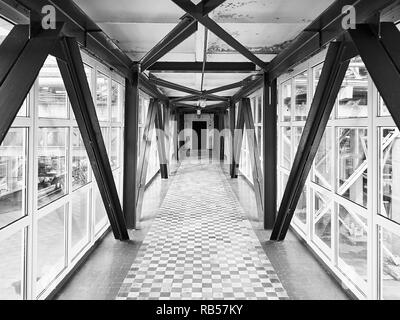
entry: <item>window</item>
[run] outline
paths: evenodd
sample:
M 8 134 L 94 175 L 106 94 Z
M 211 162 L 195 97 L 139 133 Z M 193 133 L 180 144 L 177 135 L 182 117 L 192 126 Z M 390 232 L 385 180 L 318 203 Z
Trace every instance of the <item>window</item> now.
M 37 283 L 37 295 L 39 295 L 59 274 L 65 267 L 66 263 L 65 244 L 65 207 L 63 206 L 45 215 L 38 220 L 38 224 L 37 263 L 38 263 L 36 279 Z
M 106 223 L 106 219 L 107 215 L 101 195 L 97 186 L 94 189 L 94 204 L 95 224 L 96 232 L 97 232 L 103 227 L 104 227 Z
M 79 253 L 81 249 L 82 249 L 88 244 L 89 240 L 89 200 L 90 198 L 87 191 L 78 191 L 73 194 L 72 199 L 72 208 L 71 231 L 71 245 L 74 257 Z
M 380 205 L 378 209 L 379 213 L 393 221 L 400 223 L 400 194 L 399 173 L 398 168 L 400 171 L 400 156 L 399 152 L 400 142 L 399 130 L 392 128 L 381 128 L 380 133 Z
M 332 234 L 332 216 L 331 205 L 332 201 L 329 196 L 320 192 L 316 191 L 314 193 L 314 199 L 313 203 L 314 207 L 313 215 L 314 223 L 314 235 L 317 242 L 321 249 L 331 248 Z
M 339 241 L 338 245 L 339 249 L 339 265 L 344 274 L 354 283 L 360 287 L 364 286 L 367 278 L 367 245 L 368 241 L 367 232 L 367 220 L 358 213 L 342 205 L 338 205 L 339 233 Z
M 291 104 L 292 94 L 291 81 L 288 81 L 282 85 L 282 121 L 286 122 L 290 122 L 291 120 Z
M 338 118 L 351 118 L 368 117 L 368 72 L 360 57 L 352 59 L 352 60 L 349 66 L 338 97 L 339 102 L 338 113 Z
M 282 137 L 281 135 L 282 143 L 282 160 L 281 158 L 282 167 L 289 170 L 291 166 L 292 161 L 291 154 L 291 144 L 292 146 L 291 139 L 291 127 L 283 127 L 282 130 Z
M 26 172 L 27 174 L 27 129 L 23 128 L 11 128 L 7 134 L 0 147 L 0 229 L 7 225 L 26 215 L 26 205 L 27 183 Z
M 38 206 L 41 207 L 54 201 L 65 195 L 67 191 L 67 177 L 66 173 L 67 163 L 67 142 L 68 128 L 39 128 L 38 137 Z
M 367 174 L 368 166 L 367 154 L 368 156 L 367 145 L 367 129 L 340 128 L 338 131 L 338 146 L 339 150 L 338 167 L 338 194 L 343 197 L 348 199 L 362 206 L 367 207 L 367 186 L 368 178 Z
M 85 146 L 82 139 L 80 132 L 78 128 L 73 128 L 72 133 L 72 183 L 73 191 L 85 185 L 90 182 L 89 171 L 90 173 L 90 165 Z
M 120 85 L 116 82 L 112 80 L 111 89 L 111 113 L 112 121 L 115 122 L 120 122 L 121 120 L 121 100 L 122 102 L 121 95 L 121 89 Z
M 295 100 L 294 117 L 293 121 L 305 121 L 307 118 L 309 109 L 308 104 L 308 77 L 307 72 L 303 72 L 294 78 L 295 92 Z
M 385 300 L 400 300 L 400 236 L 387 230 L 383 227 L 381 231 L 380 248 L 380 275 L 381 293 L 381 297 Z
M 0 239 L 0 300 L 21 300 L 24 296 L 24 282 L 23 277 L 25 260 L 24 243 L 24 230 L 22 230 L 4 239 Z
M 111 131 L 111 148 L 110 157 L 111 165 L 112 169 L 117 169 L 120 165 L 120 153 L 121 133 L 121 129 L 119 128 L 112 128 Z
M 100 121 L 109 121 L 110 118 L 109 113 L 109 105 L 108 107 L 109 99 L 109 78 L 103 74 L 99 72 L 97 74 L 97 103 L 96 107 L 98 119 Z
M 39 74 L 38 82 L 39 84 L 39 96 L 38 109 L 39 117 L 44 118 L 68 118 L 67 95 L 61 75 L 55 58 L 50 56 L 49 56 Z
M 322 138 L 319 148 L 315 157 L 313 175 L 313 181 L 317 184 L 328 189 L 332 189 L 332 166 L 331 168 L 332 160 L 332 141 L 331 143 L 332 130 L 331 128 L 327 128 Z

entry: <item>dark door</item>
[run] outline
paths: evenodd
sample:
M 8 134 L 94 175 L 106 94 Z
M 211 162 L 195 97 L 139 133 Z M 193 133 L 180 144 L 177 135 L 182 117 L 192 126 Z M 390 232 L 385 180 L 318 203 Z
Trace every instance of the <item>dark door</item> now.
M 204 143 L 207 141 L 202 141 L 202 130 L 204 135 L 205 131 L 206 133 L 207 126 L 207 122 L 205 121 L 193 121 L 192 124 L 193 133 L 192 144 L 192 150 L 201 150 L 203 145 L 201 144 Z

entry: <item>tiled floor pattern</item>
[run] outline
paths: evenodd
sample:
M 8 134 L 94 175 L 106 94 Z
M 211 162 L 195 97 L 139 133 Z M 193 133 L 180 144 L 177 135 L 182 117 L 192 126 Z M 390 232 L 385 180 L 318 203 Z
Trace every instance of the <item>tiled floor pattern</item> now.
M 234 299 L 289 299 L 263 249 L 233 192 L 222 172 L 219 164 L 206 164 L 192 161 L 182 164 L 170 187 L 157 216 L 139 251 L 138 255 L 121 287 L 117 299 Z

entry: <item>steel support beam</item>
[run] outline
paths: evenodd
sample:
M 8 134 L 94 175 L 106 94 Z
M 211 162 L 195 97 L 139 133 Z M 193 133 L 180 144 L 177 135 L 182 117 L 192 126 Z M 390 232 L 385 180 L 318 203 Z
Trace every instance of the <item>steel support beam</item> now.
M 18 113 L 20 108 L 38 75 L 47 57 L 58 42 L 62 26 L 58 26 L 56 30 L 52 30 L 44 31 L 38 35 L 28 40 L 26 27 L 16 26 L 11 32 L 0 47 L 0 139 L 0 144 L 2 143 L 6 135 Z
M 264 75 L 263 102 L 263 145 L 264 185 L 264 228 L 268 230 L 272 229 L 275 223 L 277 207 L 277 107 L 278 103 L 277 94 L 277 81 L 275 78 L 270 84 L 267 72 Z
M 353 6 L 357 12 L 357 24 L 365 23 L 384 9 L 395 3 L 396 0 L 340 0 L 335 2 L 307 27 L 288 47 L 272 60 L 266 69 L 271 80 L 278 77 L 289 69 L 300 62 L 305 60 L 315 54 L 324 49 L 327 44 L 336 39 L 338 39 L 345 34 L 346 30 L 342 27 L 342 20 L 344 16 L 342 12 L 343 8 L 348 5 Z
M 196 32 L 198 28 L 198 22 L 188 15 L 184 15 L 181 19 L 177 26 L 172 30 L 154 47 L 142 58 L 140 62 L 142 66 L 142 71 L 145 71 L 165 55 Z M 207 15 L 209 13 L 226 1 L 227 0 L 207 0 L 209 1 L 204 1 L 195 6 L 197 9 L 202 12 L 203 16 Z
M 149 79 L 151 83 L 152 83 L 157 86 L 159 86 L 170 89 L 186 93 L 193 95 L 196 95 L 201 96 L 202 94 L 200 91 L 193 89 L 177 84 L 161 79 L 157 78 L 153 77 Z
M 239 104 L 238 108 L 237 119 L 236 125 L 234 133 L 234 157 L 233 162 L 234 166 L 233 167 L 232 178 L 238 178 L 238 173 L 240 161 L 244 132 L 244 122 L 245 124 L 244 114 L 242 111 L 243 106 L 243 102 L 242 100 Z
M 264 219 L 263 215 L 264 209 L 264 188 L 263 175 L 261 166 L 260 153 L 257 141 L 253 115 L 252 113 L 250 99 L 248 98 L 244 98 L 241 105 L 242 109 L 238 111 L 243 113 L 246 133 L 248 144 L 251 166 L 252 170 L 253 184 L 255 195 L 258 214 L 259 221 L 262 222 Z
M 367 25 L 357 25 L 357 29 L 349 30 L 350 35 L 364 62 L 370 75 L 383 99 L 397 127 L 400 128 L 400 111 L 399 107 L 400 95 L 400 33 L 397 28 L 393 23 L 382 23 L 380 27 L 380 34 L 377 34 L 378 30 L 375 30 L 373 26 Z
M 113 176 L 111 167 L 102 135 L 101 130 L 92 96 L 85 72 L 80 50 L 78 44 L 74 38 L 63 38 L 61 41 L 61 46 L 64 53 L 66 63 L 58 59 L 59 68 L 75 115 L 92 168 L 95 177 L 98 185 L 115 238 L 121 240 L 129 240 L 127 229 L 117 190 Z
M 147 172 L 149 160 L 152 138 L 150 134 L 155 122 L 157 111 L 158 100 L 152 99 L 151 98 L 150 102 L 144 129 L 142 137 L 139 137 L 141 140 L 137 179 L 138 188 L 138 192 L 136 200 L 136 206 L 137 210 L 135 227 L 138 228 L 140 227 L 141 212 L 142 210 L 144 194 L 146 186 Z
M 236 169 L 235 160 L 235 138 L 236 116 L 235 112 L 236 106 L 235 104 L 231 103 L 229 110 L 229 125 L 231 133 L 231 138 L 230 145 L 231 149 L 230 154 L 231 158 L 229 159 L 230 161 L 230 172 L 231 178 L 236 178 L 235 167 Z
M 242 98 L 245 98 L 259 89 L 262 88 L 263 84 L 263 78 L 261 75 L 256 79 L 251 81 L 240 89 L 232 98 L 232 102 L 235 103 L 239 102 Z
M 123 192 L 124 196 L 123 201 L 123 206 L 127 227 L 130 229 L 136 229 L 136 201 L 132 201 L 132 199 L 136 199 L 138 191 L 136 182 L 137 176 L 138 140 L 139 94 L 139 78 L 140 72 L 139 65 L 137 65 L 133 68 L 132 73 L 131 80 L 126 79 L 125 94 L 125 118 L 124 141 L 124 163 Z
M 347 70 L 349 65 L 349 60 L 344 61 L 349 44 L 342 42 L 332 42 L 329 47 L 320 78 L 303 132 L 284 193 L 270 240 L 281 241 L 285 239 L 289 227 L 310 170 L 324 133 L 328 121 Z
M 241 81 L 234 83 L 223 86 L 209 90 L 204 91 L 205 94 L 213 94 L 225 91 L 234 89 L 243 87 L 245 85 L 245 81 Z
M 199 22 L 204 25 L 205 28 L 212 32 L 218 37 L 241 54 L 254 63 L 262 69 L 266 69 L 267 65 L 260 59 L 239 42 L 232 36 L 217 24 L 217 23 L 207 16 L 203 16 L 202 12 L 198 10 L 197 6 L 189 0 L 172 0 L 176 5 L 196 19 Z
M 139 74 L 139 88 L 146 93 L 152 97 L 152 98 L 157 99 L 161 101 L 168 101 L 168 98 L 156 87 L 144 73 Z
M 161 104 L 159 102 L 156 106 L 156 113 L 155 122 L 156 136 L 158 153 L 160 166 L 161 178 L 164 179 L 168 179 L 168 171 L 167 162 L 166 147 L 165 122 L 165 117 L 163 117 L 162 108 Z
M 142 70 L 145 71 L 165 55 L 196 32 L 198 29 L 198 23 L 191 17 L 185 16 L 173 30 L 163 39 L 141 60 Z
M 147 69 L 153 73 L 202 73 L 202 62 L 158 62 Z M 204 72 L 207 73 L 240 73 L 253 72 L 257 71 L 255 63 L 249 62 L 207 62 Z

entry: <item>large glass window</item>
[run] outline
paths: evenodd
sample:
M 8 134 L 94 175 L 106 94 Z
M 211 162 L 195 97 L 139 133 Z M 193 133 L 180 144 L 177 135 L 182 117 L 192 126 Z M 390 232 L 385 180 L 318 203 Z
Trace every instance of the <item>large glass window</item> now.
M 292 85 L 291 81 L 288 81 L 282 85 L 282 121 L 286 122 L 290 122 L 291 120 L 291 110 L 292 90 Z
M 94 207 L 95 221 L 96 231 L 97 231 L 102 228 L 105 224 L 107 215 L 101 195 L 97 186 L 96 186 L 94 190 Z
M 294 78 L 295 94 L 295 100 L 294 115 L 293 121 L 305 121 L 307 118 L 309 109 L 308 104 L 308 77 L 307 72 L 303 72 Z
M 66 262 L 65 245 L 65 208 L 63 206 L 47 214 L 39 219 L 37 232 L 38 238 L 37 247 L 37 274 L 36 278 L 37 284 L 37 294 L 40 294 L 59 274 L 65 267 Z
M 120 153 L 121 133 L 121 129 L 119 128 L 112 128 L 111 131 L 111 148 L 110 157 L 111 165 L 112 169 L 118 168 L 120 165 Z
M 96 107 L 98 119 L 100 121 L 109 121 L 110 118 L 109 113 L 109 78 L 100 72 L 98 72 L 97 75 L 97 103 Z
M 313 196 L 314 194 L 314 202 L 313 200 L 314 210 L 313 218 L 314 222 L 314 235 L 317 240 L 318 238 L 317 244 L 323 244 L 323 247 L 321 249 L 331 248 L 332 232 L 332 214 L 331 207 L 332 199 L 327 195 L 317 191 L 314 191 Z
M 389 231 L 382 227 L 381 233 L 380 246 L 380 274 L 381 294 L 381 298 L 388 300 L 400 300 L 400 236 L 393 233 Z
M 317 184 L 328 189 L 332 189 L 332 165 L 331 167 L 332 159 L 332 141 L 331 143 L 332 130 L 331 128 L 327 128 L 322 138 L 319 148 L 315 157 L 313 175 L 313 181 Z
M 360 287 L 364 286 L 367 278 L 367 246 L 368 242 L 367 231 L 367 220 L 358 213 L 341 205 L 338 205 L 339 233 L 339 242 L 338 246 L 339 250 L 339 266 L 345 275 L 353 282 Z
M 117 122 L 121 121 L 121 89 L 120 85 L 116 82 L 112 80 L 111 89 L 111 114 L 112 120 L 113 122 Z
M 24 276 L 23 278 L 25 260 L 24 243 L 24 231 L 22 230 L 4 239 L 0 239 L 0 300 L 18 300 L 23 298 L 24 292 Z
M 291 138 L 291 127 L 284 127 L 283 126 L 282 131 L 281 140 L 282 138 L 281 145 L 282 150 L 281 157 L 281 162 L 283 168 L 290 170 L 292 161 L 291 156 L 291 145 L 292 147 Z
M 367 141 L 368 137 L 367 133 L 367 129 L 361 128 L 357 129 L 351 128 L 340 128 L 338 131 L 338 146 L 339 150 L 338 159 L 338 194 L 356 203 L 365 207 L 367 206 L 367 185 L 368 179 L 367 172 L 368 168 L 367 151 Z
M 71 245 L 74 257 L 80 250 L 86 246 L 89 241 L 89 202 L 88 191 L 78 191 L 73 194 L 72 199 L 72 208 L 71 231 Z
M 39 74 L 38 82 L 39 86 L 38 111 L 39 117 L 46 118 L 68 118 L 67 94 L 55 57 L 49 56 Z
M 67 174 L 66 170 L 67 166 L 67 154 L 68 128 L 39 128 L 38 137 L 38 206 L 41 207 L 65 195 L 67 191 Z
M 378 210 L 380 214 L 400 224 L 400 180 L 399 176 L 400 170 L 400 138 L 399 131 L 394 128 L 382 128 L 380 131 L 380 206 Z
M 298 204 L 295 211 L 295 216 L 296 220 L 295 220 L 300 227 L 304 229 L 307 223 L 307 199 L 306 186 L 305 188 L 301 194 Z
M 348 69 L 339 94 L 338 118 L 351 118 L 368 117 L 368 72 L 360 57 L 352 59 L 352 60 Z
M 11 128 L 7 134 L 0 147 L 0 228 L 5 226 L 26 215 L 26 201 L 27 181 L 26 177 L 27 159 L 27 129 L 23 128 Z
M 85 185 L 90 182 L 89 171 L 90 169 L 90 165 L 85 146 L 82 139 L 80 132 L 78 128 L 73 128 L 72 133 L 72 181 L 73 191 Z

